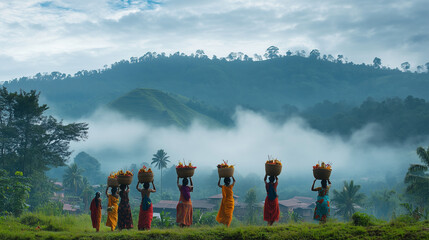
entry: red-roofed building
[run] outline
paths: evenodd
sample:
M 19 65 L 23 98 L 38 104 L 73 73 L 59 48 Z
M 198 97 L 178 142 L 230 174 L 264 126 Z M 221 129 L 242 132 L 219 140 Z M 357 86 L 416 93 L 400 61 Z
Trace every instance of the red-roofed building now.
M 292 211 L 298 214 L 302 217 L 304 221 L 310 221 L 313 219 L 313 215 L 315 206 L 315 199 L 308 197 L 295 196 L 293 198 L 285 200 L 279 200 L 279 206 L 280 210 L 283 214 L 283 216 L 287 216 L 288 212 Z

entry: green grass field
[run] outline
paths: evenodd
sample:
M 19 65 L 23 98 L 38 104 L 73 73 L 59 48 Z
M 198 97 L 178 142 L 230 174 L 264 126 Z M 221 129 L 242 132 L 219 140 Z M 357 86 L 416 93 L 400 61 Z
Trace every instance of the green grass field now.
M 181 229 L 177 227 L 166 229 L 153 229 L 150 231 L 145 231 L 129 230 L 110 232 L 110 228 L 102 226 L 99 233 L 95 232 L 91 225 L 90 217 L 88 215 L 72 216 L 47 216 L 31 214 L 26 214 L 19 218 L 9 217 L 0 218 L 0 239 L 184 239 L 188 240 L 199 239 L 209 240 L 212 239 L 254 239 L 429 239 L 429 221 L 423 221 L 411 224 L 404 222 L 379 223 L 369 227 L 355 226 L 349 223 L 330 222 L 324 225 L 309 223 L 283 224 L 277 224 L 273 227 L 257 226 L 245 226 L 226 228 L 221 226 L 209 227 L 205 226 L 197 227 L 193 226 L 186 229 Z M 41 227 L 41 231 L 36 229 L 37 225 Z

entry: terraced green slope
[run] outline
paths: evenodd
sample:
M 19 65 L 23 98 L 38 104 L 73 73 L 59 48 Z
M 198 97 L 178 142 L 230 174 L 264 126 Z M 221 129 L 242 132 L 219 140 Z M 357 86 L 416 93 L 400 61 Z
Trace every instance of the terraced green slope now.
M 135 89 L 112 102 L 107 106 L 123 114 L 128 117 L 138 118 L 157 126 L 163 126 L 174 125 L 182 127 L 189 126 L 194 119 L 197 119 L 205 123 L 219 125 L 219 122 L 187 106 L 177 99 L 164 92 L 153 89 Z

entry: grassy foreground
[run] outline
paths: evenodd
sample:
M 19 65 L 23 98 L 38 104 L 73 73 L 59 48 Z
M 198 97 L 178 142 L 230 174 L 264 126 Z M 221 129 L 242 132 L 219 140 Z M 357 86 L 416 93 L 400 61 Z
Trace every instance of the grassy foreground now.
M 91 225 L 89 216 L 42 216 L 31 214 L 27 214 L 20 218 L 16 218 L 10 217 L 0 218 L 0 239 L 152 239 L 182 239 L 186 240 L 201 239 L 207 240 L 214 239 L 229 239 L 233 240 L 238 239 L 429 239 L 429 221 L 408 224 L 403 222 L 384 223 L 366 227 L 359 226 L 355 226 L 350 223 L 336 223 L 334 222 L 321 225 L 309 223 L 287 224 L 278 224 L 273 227 L 257 226 L 246 226 L 227 228 L 221 226 L 211 227 L 193 227 L 186 229 L 181 229 L 177 227 L 166 229 L 155 229 L 144 232 L 135 230 L 110 232 L 108 228 L 103 226 L 97 234 Z M 35 228 L 40 225 L 41 231 Z

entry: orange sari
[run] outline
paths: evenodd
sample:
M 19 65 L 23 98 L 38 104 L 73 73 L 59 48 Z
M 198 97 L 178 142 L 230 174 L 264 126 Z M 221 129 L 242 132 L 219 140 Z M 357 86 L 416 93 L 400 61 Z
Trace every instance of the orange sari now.
M 176 222 L 180 224 L 182 224 L 186 226 L 190 226 L 192 223 L 192 218 L 193 212 L 192 203 L 190 197 L 187 201 L 184 197 L 181 191 L 179 202 L 177 205 L 176 209 L 177 211 Z
M 113 230 L 116 228 L 118 219 L 118 207 L 119 199 L 111 195 L 108 195 L 108 206 L 107 215 L 108 213 L 107 219 L 106 226 L 110 226 Z
M 222 188 L 222 200 L 219 211 L 217 215 L 216 220 L 220 223 L 227 225 L 229 227 L 230 224 L 232 220 L 234 208 L 233 187 L 232 185 L 227 186 L 223 185 Z

